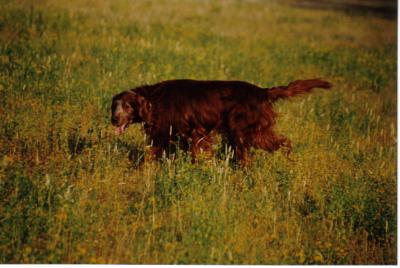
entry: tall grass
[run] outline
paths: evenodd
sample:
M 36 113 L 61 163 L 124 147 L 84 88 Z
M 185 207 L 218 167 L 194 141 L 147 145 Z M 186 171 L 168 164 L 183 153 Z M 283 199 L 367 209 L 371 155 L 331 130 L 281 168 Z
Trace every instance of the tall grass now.
M 2 1 L 0 11 L 0 263 L 68 263 L 305 264 L 396 264 L 396 101 L 396 21 L 360 15 L 353 16 L 339 12 L 298 9 L 282 4 L 259 1 L 85 1 L 42 1 L 33 5 L 31 1 Z M 246 80 L 265 87 L 286 84 L 293 79 L 323 77 L 335 85 L 331 92 L 322 91 L 275 105 L 280 114 L 278 129 L 292 140 L 294 148 L 289 160 L 281 151 L 273 154 L 255 150 L 252 166 L 244 168 L 233 166 L 221 143 L 217 156 L 192 164 L 185 152 L 179 152 L 175 157 L 138 165 L 144 153 L 145 137 L 139 126 L 131 126 L 123 137 L 115 137 L 109 122 L 109 104 L 114 94 L 135 86 L 175 78 Z

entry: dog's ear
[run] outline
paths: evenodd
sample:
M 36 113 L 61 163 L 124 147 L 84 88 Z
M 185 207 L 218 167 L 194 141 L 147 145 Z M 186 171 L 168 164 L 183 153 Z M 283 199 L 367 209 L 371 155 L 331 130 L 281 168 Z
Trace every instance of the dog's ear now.
M 139 94 L 133 91 L 130 91 L 128 101 L 131 107 L 136 110 L 139 116 L 144 121 L 149 122 L 151 118 L 151 104 L 146 98 Z

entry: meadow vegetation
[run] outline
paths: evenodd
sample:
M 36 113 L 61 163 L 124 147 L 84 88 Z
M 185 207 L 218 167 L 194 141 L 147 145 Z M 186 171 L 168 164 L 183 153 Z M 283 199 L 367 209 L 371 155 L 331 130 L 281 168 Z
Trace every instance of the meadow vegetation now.
M 362 14 L 353 15 L 331 10 L 301 9 L 273 1 L 90 1 L 2 1 L 0 10 L 0 263 L 252 264 L 393 264 L 397 263 L 396 112 L 396 21 Z M 252 165 L 242 168 L 229 161 L 230 154 L 223 145 L 217 143 L 215 156 L 210 159 L 204 158 L 193 164 L 184 152 L 163 160 L 138 164 L 143 157 L 146 139 L 139 125 L 130 127 L 123 137 L 115 137 L 110 121 L 110 103 L 113 95 L 128 88 L 174 78 L 245 80 L 264 87 L 285 85 L 294 79 L 323 78 L 335 84 L 331 91 L 317 90 L 311 94 L 275 104 L 280 114 L 277 129 L 293 141 L 293 151 L 289 160 L 282 151 L 271 154 L 255 150 Z

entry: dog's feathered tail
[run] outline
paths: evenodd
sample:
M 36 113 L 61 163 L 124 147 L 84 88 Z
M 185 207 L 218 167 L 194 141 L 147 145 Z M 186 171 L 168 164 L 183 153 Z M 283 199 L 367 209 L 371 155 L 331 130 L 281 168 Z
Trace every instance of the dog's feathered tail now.
M 287 86 L 282 86 L 266 89 L 269 100 L 273 102 L 279 99 L 283 99 L 302 94 L 309 92 L 314 88 L 320 88 L 329 89 L 333 86 L 329 82 L 319 79 L 313 79 L 309 80 L 297 80 L 292 82 Z

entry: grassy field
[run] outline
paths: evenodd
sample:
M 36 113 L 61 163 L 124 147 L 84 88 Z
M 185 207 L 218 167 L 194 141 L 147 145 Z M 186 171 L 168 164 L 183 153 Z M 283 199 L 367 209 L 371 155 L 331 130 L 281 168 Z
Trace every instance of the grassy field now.
M 9 263 L 250 264 L 393 264 L 397 263 L 396 104 L 396 21 L 362 14 L 353 15 L 338 11 L 297 8 L 274 1 L 74 1 L 41 1 L 34 5 L 32 1 L 2 1 L 0 5 L 0 263 Z M 211 159 L 202 159 L 194 165 L 182 151 L 173 158 L 137 165 L 144 153 L 145 137 L 140 126 L 131 126 L 123 137 L 116 137 L 111 126 L 109 108 L 113 94 L 135 86 L 176 78 L 245 80 L 264 87 L 286 85 L 292 80 L 321 77 L 335 84 L 332 91 L 318 91 L 275 105 L 280 114 L 277 129 L 293 141 L 293 151 L 289 160 L 282 152 L 271 154 L 255 150 L 252 166 L 241 168 L 229 162 L 229 157 L 219 143 L 219 153 Z

